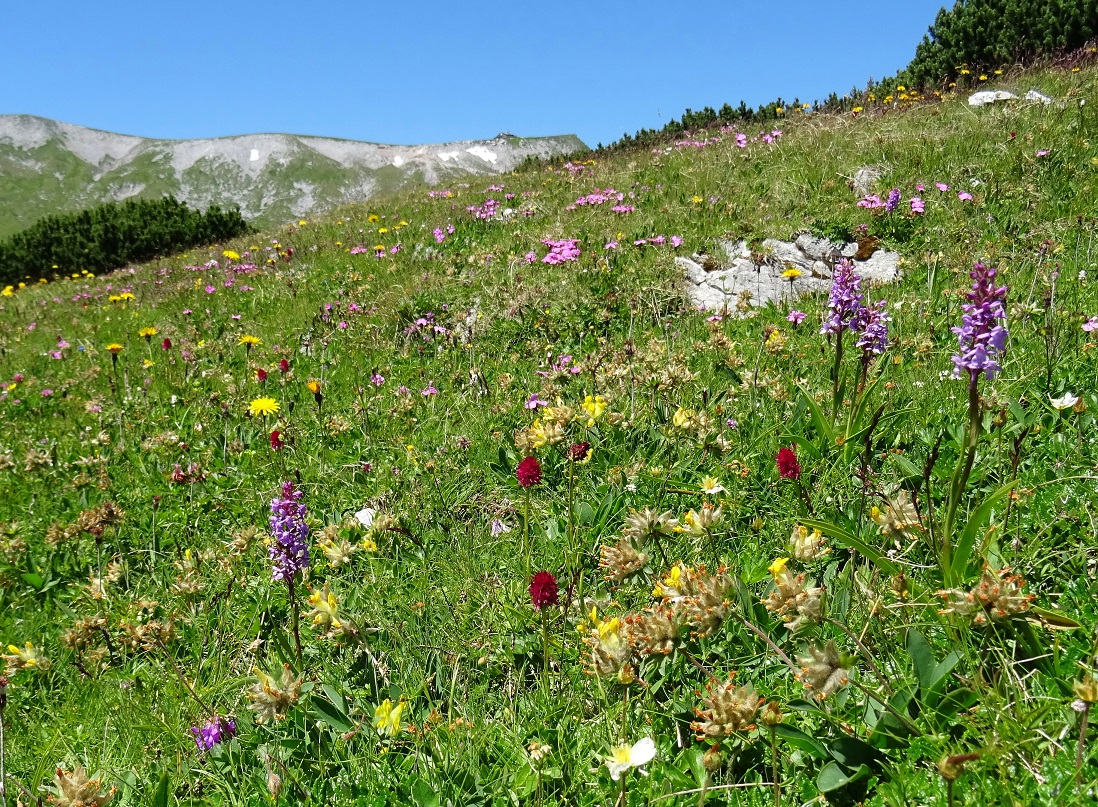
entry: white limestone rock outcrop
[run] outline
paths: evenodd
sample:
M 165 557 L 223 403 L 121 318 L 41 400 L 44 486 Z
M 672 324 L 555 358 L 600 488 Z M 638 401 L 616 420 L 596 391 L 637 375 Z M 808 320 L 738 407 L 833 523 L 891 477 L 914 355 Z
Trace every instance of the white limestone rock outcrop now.
M 715 256 L 708 256 L 703 262 L 679 256 L 674 260 L 683 269 L 687 295 L 694 305 L 706 311 L 739 311 L 742 306 L 755 307 L 792 301 L 800 297 L 830 290 L 833 265 L 841 258 L 853 259 L 859 249 L 858 243 L 838 243 L 806 233 L 797 237 L 795 241 L 764 240 L 760 254 L 753 256 L 744 241 L 719 243 L 727 259 L 714 261 Z M 867 260 L 853 260 L 856 270 L 868 285 L 890 283 L 898 278 L 900 254 L 892 251 L 876 250 Z M 796 268 L 801 274 L 792 280 L 782 275 L 786 270 Z
M 978 107 L 982 107 L 1011 100 L 1015 100 L 1017 96 L 1009 91 L 1001 90 L 984 90 L 972 94 L 968 99 L 969 106 Z

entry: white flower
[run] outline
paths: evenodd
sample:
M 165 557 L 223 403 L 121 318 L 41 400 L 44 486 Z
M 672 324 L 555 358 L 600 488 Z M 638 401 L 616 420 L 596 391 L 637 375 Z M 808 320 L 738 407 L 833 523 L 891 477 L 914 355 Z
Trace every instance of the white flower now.
M 1073 407 L 1081 399 L 1069 392 L 1065 392 L 1060 398 L 1050 398 L 1051 405 L 1058 410 L 1064 410 Z
M 611 751 L 611 755 L 604 760 L 613 780 L 618 781 L 622 774 L 631 768 L 639 767 L 651 761 L 656 755 L 656 748 L 653 738 L 646 737 L 638 741 L 632 746 L 616 746 Z
M 715 495 L 725 491 L 723 487 L 715 477 L 710 476 L 706 476 L 703 481 L 702 486 L 702 492 L 708 495 Z
M 366 529 L 370 529 L 373 524 L 374 520 L 377 515 L 377 511 L 373 508 L 365 507 L 354 514 L 355 519 Z

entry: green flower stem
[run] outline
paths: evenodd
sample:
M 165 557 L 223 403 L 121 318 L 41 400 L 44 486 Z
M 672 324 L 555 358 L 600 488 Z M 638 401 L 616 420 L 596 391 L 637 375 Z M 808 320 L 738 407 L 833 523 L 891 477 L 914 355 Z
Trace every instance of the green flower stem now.
M 838 415 L 840 400 L 840 381 L 841 367 L 843 352 L 843 330 L 841 327 L 836 335 L 835 359 L 832 370 L 833 392 L 832 421 L 834 421 Z
M 977 377 L 973 377 L 969 386 L 969 426 L 965 454 L 955 470 L 952 478 L 946 516 L 941 541 L 941 564 L 943 580 L 947 586 L 952 584 L 953 580 L 951 561 L 951 550 L 957 510 L 968 483 L 975 458 L 977 446 L 981 431 L 981 421 Z

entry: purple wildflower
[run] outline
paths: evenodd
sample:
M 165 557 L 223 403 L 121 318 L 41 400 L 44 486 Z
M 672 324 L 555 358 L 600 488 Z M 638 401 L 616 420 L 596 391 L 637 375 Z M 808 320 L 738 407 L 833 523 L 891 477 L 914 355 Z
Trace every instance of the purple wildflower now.
M 309 532 L 309 527 L 305 520 L 307 508 L 298 501 L 302 495 L 301 491 L 295 491 L 292 482 L 283 482 L 281 496 L 271 502 L 270 530 L 274 539 L 269 549 L 269 554 L 273 564 L 273 580 L 291 580 L 310 565 L 308 546 L 306 542 Z
M 863 360 L 868 360 L 870 356 L 881 355 L 887 349 L 888 341 L 888 323 L 891 319 L 886 310 L 886 303 L 883 299 L 866 309 L 862 331 L 855 345 L 862 351 Z
M 1083 331 L 1089 333 L 1098 330 L 1098 317 L 1090 317 L 1081 327 Z
M 235 720 L 216 717 L 203 726 L 194 727 L 190 728 L 199 751 L 207 751 L 219 744 L 235 736 L 236 732 Z
M 1005 320 L 1004 302 L 1008 286 L 995 286 L 996 270 L 977 261 L 970 275 L 973 280 L 972 289 L 966 296 L 969 302 L 962 306 L 963 314 L 962 326 L 950 329 L 958 336 L 960 349 L 952 358 L 954 365 L 954 377 L 961 377 L 962 371 L 967 371 L 970 377 L 970 385 L 974 386 L 983 371 L 991 381 L 1000 369 L 997 357 L 1004 351 L 1008 332 L 1001 323 Z
M 913 197 L 910 201 L 911 211 L 916 214 L 923 214 L 925 211 L 925 203 L 920 197 Z
M 806 317 L 805 313 L 798 310 L 793 310 L 787 315 L 786 320 L 796 325 L 798 325 L 802 323 Z
M 860 330 L 860 326 L 864 319 L 866 311 L 861 290 L 861 277 L 855 273 L 853 263 L 844 257 L 836 265 L 829 297 L 829 311 L 823 322 L 820 334 L 840 334 L 844 330 Z
M 893 188 L 889 193 L 885 206 L 885 211 L 890 213 L 896 210 L 899 204 L 901 198 L 901 194 L 899 188 Z

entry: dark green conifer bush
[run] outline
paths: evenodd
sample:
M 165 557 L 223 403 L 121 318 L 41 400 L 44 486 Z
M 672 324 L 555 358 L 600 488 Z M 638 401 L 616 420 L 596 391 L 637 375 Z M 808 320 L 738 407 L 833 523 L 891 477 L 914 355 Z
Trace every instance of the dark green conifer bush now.
M 27 229 L 0 242 L 0 283 L 33 280 L 85 270 L 97 273 L 119 268 L 129 263 L 145 261 L 200 245 L 226 240 L 249 232 L 250 227 L 237 209 L 224 210 L 215 204 L 203 212 L 193 209 L 171 196 L 156 200 L 130 200 L 120 203 L 111 203 L 75 213 L 47 216 Z

